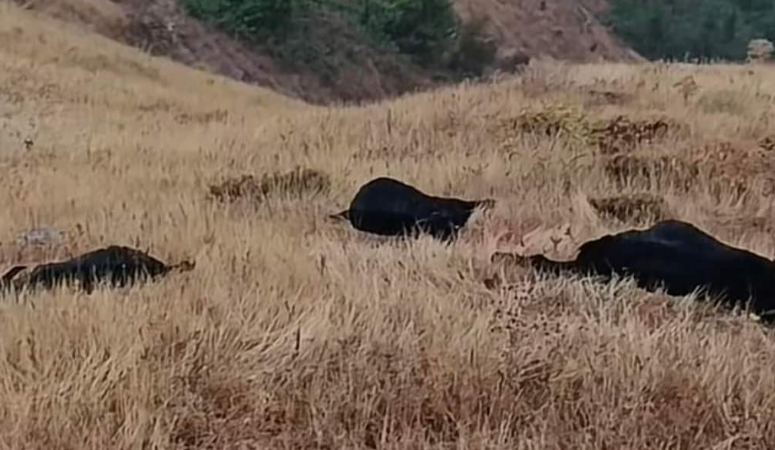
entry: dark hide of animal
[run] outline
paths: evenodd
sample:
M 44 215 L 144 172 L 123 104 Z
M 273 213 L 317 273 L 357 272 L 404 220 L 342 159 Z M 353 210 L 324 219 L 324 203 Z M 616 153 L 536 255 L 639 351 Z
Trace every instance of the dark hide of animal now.
M 639 287 L 652 291 L 662 288 L 668 295 L 681 296 L 697 291 L 705 293 L 720 300 L 729 307 L 750 305 L 751 310 L 765 320 L 775 320 L 775 262 L 751 252 L 727 245 L 688 223 L 671 220 L 661 222 L 645 230 L 631 230 L 590 241 L 580 247 L 577 258 L 572 261 L 552 261 L 541 255 L 523 257 L 502 253 L 493 254 L 492 260 L 511 259 L 530 265 L 539 271 L 558 275 L 564 273 L 598 276 L 608 281 L 614 276 L 624 277 L 632 276 Z
M 447 240 L 456 237 L 459 230 L 466 225 L 467 221 L 477 207 L 491 208 L 496 204 L 493 199 L 470 201 L 453 198 L 430 196 L 413 187 L 392 178 L 381 177 L 371 180 L 360 188 L 351 202 L 348 210 L 343 211 L 330 217 L 349 221 L 353 227 L 361 231 L 384 236 L 404 236 L 425 233 L 442 240 Z
M 196 264 L 188 260 L 174 265 L 167 265 L 143 252 L 123 246 L 108 246 L 110 247 L 95 250 L 65 261 L 39 265 L 18 277 L 17 275 L 26 270 L 27 266 L 15 266 L 0 278 L 0 289 L 4 290 L 9 289 L 36 288 L 51 289 L 60 284 L 78 282 L 81 288 L 88 292 L 92 292 L 96 286 L 103 282 L 113 287 L 124 287 L 142 280 L 154 279 L 174 271 L 183 272 L 192 270 Z

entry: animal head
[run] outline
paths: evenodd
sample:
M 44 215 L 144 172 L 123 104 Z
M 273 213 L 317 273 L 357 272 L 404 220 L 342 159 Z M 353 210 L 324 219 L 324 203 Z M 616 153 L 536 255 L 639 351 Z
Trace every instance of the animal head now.
M 0 291 L 17 290 L 21 289 L 29 283 L 29 279 L 31 274 L 30 267 L 22 265 L 17 265 L 6 271 L 0 279 Z
M 16 275 L 25 270 L 27 267 L 23 265 L 17 265 L 8 270 L 0 279 L 0 286 L 5 286 L 9 285 Z

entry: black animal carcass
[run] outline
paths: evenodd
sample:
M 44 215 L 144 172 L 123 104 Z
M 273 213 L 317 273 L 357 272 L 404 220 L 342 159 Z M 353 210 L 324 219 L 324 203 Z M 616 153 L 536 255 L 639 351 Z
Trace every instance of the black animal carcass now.
M 145 279 L 153 279 L 174 271 L 184 272 L 194 269 L 194 262 L 184 261 L 178 264 L 168 265 L 141 251 L 123 246 L 110 246 L 89 252 L 65 261 L 38 265 L 28 271 L 26 266 L 16 266 L 7 271 L 0 280 L 0 287 L 4 290 L 9 289 L 36 288 L 51 289 L 60 284 L 76 282 L 87 292 L 91 292 L 98 285 L 103 282 L 113 287 L 123 287 Z
M 349 209 L 329 217 L 347 220 L 358 230 L 384 236 L 403 236 L 424 233 L 443 240 L 454 238 L 459 230 L 464 227 L 476 208 L 492 208 L 496 202 L 492 199 L 469 201 L 455 198 L 431 196 L 410 185 L 388 177 L 381 177 L 372 180 L 361 187 L 352 200 Z
M 631 276 L 639 287 L 649 290 L 663 289 L 668 295 L 681 296 L 695 292 L 703 292 L 719 299 L 728 306 L 750 304 L 751 311 L 765 319 L 775 313 L 775 262 L 746 250 L 733 247 L 723 243 L 689 223 L 673 220 L 660 222 L 645 230 L 630 230 L 592 240 L 581 245 L 576 259 L 571 261 L 553 261 L 542 255 L 523 257 L 498 252 L 491 257 L 493 261 L 508 259 L 527 264 L 539 271 L 554 274 L 576 274 L 596 276 L 609 281 L 613 276 L 626 277 Z

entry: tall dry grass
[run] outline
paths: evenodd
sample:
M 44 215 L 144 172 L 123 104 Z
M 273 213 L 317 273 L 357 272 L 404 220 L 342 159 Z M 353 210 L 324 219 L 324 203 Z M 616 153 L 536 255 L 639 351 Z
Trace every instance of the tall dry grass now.
M 107 243 L 137 245 L 168 261 L 196 257 L 195 271 L 124 290 L 101 290 L 89 296 L 68 289 L 4 298 L 0 306 L 0 447 L 11 449 L 279 448 L 766 449 L 775 446 L 775 346 L 771 332 L 742 315 L 715 311 L 703 302 L 645 293 L 626 280 L 605 286 L 586 280 L 535 279 L 531 274 L 504 274 L 513 283 L 489 290 L 483 281 L 494 270 L 487 262 L 492 251 L 514 245 L 497 237 L 529 220 L 546 228 L 569 223 L 572 237 L 559 251 L 569 258 L 580 241 L 647 222 L 615 223 L 597 216 L 586 198 L 644 191 L 664 197 L 674 217 L 692 221 L 731 243 L 773 256 L 771 197 L 766 189 L 768 153 L 754 166 L 734 155 L 717 159 L 734 175 L 738 163 L 748 191 L 741 195 L 728 181 L 700 175 L 689 190 L 669 186 L 667 175 L 621 187 L 606 175 L 599 150 L 571 136 L 540 136 L 514 132 L 510 124 L 525 110 L 545 111 L 559 103 L 574 108 L 585 118 L 604 119 L 621 114 L 636 120 L 661 115 L 683 125 L 664 140 L 634 151 L 680 158 L 707 144 L 726 140 L 735 151 L 771 134 L 775 79 L 772 68 L 537 64 L 522 78 L 419 94 L 368 107 L 312 108 L 273 94 L 154 59 L 1 3 L 0 16 L 0 260 L 3 267 L 20 262 L 63 257 Z M 493 196 L 500 202 L 493 213 L 476 218 L 458 242 L 447 246 L 427 238 L 407 242 L 373 239 L 324 218 L 343 207 L 360 184 L 378 175 L 393 175 L 433 193 L 473 197 Z M 298 164 L 331 174 L 331 192 L 300 197 L 280 194 L 257 202 L 217 203 L 208 198 L 208 185 L 228 177 L 288 170 Z M 45 224 L 68 232 L 64 243 L 33 251 L 13 243 L 20 231 Z M 675 84 L 691 74 L 698 88 L 685 98 Z M 614 101 L 600 102 L 591 89 L 627 94 Z M 21 144 L 28 136 L 35 141 L 30 151 Z M 535 243 L 528 251 L 552 249 Z

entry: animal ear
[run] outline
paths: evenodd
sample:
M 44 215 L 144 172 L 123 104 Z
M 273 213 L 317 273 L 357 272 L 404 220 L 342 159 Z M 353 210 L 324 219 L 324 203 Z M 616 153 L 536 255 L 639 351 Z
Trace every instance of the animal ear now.
M 17 265 L 12 268 L 5 273 L 0 279 L 0 283 L 7 283 L 11 281 L 17 274 L 21 272 L 27 268 L 27 266 L 21 265 Z
M 349 220 L 350 218 L 350 212 L 349 210 L 345 210 L 335 214 L 334 214 L 327 216 L 331 219 L 342 220 Z

